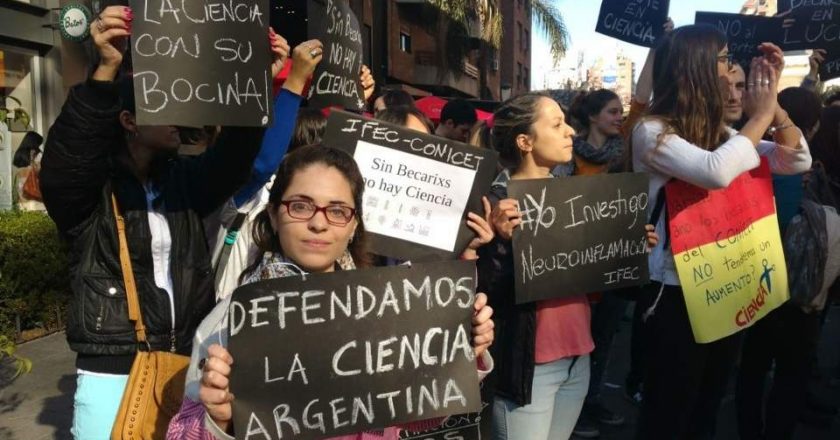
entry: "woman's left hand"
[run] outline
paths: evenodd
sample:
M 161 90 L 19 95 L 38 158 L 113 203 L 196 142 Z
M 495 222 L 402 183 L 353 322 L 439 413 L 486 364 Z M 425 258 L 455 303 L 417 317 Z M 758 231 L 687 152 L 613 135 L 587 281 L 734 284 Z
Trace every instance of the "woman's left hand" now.
M 659 241 L 659 237 L 655 230 L 654 225 L 649 224 L 645 225 L 646 233 L 648 248 L 649 250 L 655 248 Z
M 461 259 L 466 260 L 473 260 L 477 259 L 477 251 L 480 247 L 489 243 L 494 239 L 495 235 L 490 218 L 492 210 L 488 197 L 482 197 L 482 202 L 484 209 L 484 217 L 472 212 L 468 213 L 467 225 L 476 233 L 476 237 L 470 242 L 467 248 L 461 255 Z
M 374 92 L 376 83 L 372 75 L 370 69 L 366 65 L 362 65 L 360 74 L 360 78 L 363 89 L 364 95 L 364 99 L 366 102 L 370 100 Z
M 493 309 L 487 304 L 488 298 L 484 293 L 477 293 L 475 299 L 474 306 L 475 312 L 472 321 L 472 328 L 474 351 L 476 358 L 480 358 L 493 342 L 494 338 L 494 323 L 492 319 Z
M 272 27 L 269 27 L 269 35 L 270 43 L 273 59 L 271 66 L 271 70 L 272 78 L 275 78 L 282 70 L 291 50 L 289 45 L 286 39 L 275 32 Z

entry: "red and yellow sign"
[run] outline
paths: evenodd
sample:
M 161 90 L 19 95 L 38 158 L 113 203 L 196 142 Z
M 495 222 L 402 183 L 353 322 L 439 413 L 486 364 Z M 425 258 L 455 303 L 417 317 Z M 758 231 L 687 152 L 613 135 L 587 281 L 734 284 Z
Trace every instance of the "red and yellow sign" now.
M 666 197 L 669 216 L 669 236 L 695 339 L 699 343 L 707 343 L 726 337 L 752 325 L 789 298 L 787 273 L 777 218 L 771 177 L 767 160 L 762 160 L 761 166 L 740 176 L 724 190 L 706 190 L 684 182 L 674 180 L 666 185 Z

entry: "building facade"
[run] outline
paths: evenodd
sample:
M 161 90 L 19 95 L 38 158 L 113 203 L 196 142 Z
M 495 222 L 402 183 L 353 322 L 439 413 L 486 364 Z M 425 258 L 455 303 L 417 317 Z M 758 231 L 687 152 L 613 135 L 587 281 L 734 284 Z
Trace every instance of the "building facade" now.
M 532 25 L 530 1 L 524 0 L 506 0 L 502 2 L 503 27 L 504 31 L 500 58 L 501 78 L 503 90 L 510 90 L 510 96 L 516 96 L 531 90 L 531 39 Z
M 57 19 L 58 0 L 0 0 L 0 108 L 11 110 L 6 121 L 0 121 L 0 209 L 11 208 L 11 195 L 14 190 L 14 172 L 11 160 L 26 131 L 34 131 L 44 136 L 60 110 L 66 90 L 62 67 L 62 39 L 52 26 Z M 16 121 L 13 117 L 15 109 L 23 109 L 30 117 L 27 125 L 19 117 Z

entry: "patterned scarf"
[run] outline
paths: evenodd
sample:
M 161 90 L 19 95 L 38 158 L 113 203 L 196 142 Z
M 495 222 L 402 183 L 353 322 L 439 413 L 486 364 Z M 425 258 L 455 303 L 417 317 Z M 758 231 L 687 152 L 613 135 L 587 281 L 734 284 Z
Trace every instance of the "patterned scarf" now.
M 596 147 L 587 142 L 583 136 L 575 138 L 573 144 L 574 154 L 587 162 L 597 165 L 602 165 L 615 162 L 621 159 L 624 149 L 624 143 L 621 137 L 616 136 L 608 138 L 602 147 Z
M 273 252 L 266 252 L 263 257 L 260 263 L 244 280 L 242 284 L 249 284 L 259 281 L 306 274 L 306 272 L 298 266 L 291 262 L 282 254 Z M 336 269 L 341 270 L 356 270 L 355 264 L 349 251 L 345 251 L 343 255 L 336 261 Z

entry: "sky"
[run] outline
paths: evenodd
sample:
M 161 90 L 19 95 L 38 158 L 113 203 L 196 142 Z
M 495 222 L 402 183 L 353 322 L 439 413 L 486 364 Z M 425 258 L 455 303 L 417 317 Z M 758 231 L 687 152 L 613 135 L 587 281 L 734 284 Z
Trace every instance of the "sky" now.
M 614 60 L 616 54 L 620 51 L 635 61 L 637 76 L 640 71 L 649 49 L 633 45 L 596 33 L 595 29 L 600 7 L 600 0 L 553 0 L 563 15 L 570 37 L 570 47 L 564 60 L 566 62 L 576 63 L 578 51 L 582 51 L 585 56 L 584 66 L 589 67 L 599 55 L 608 60 Z M 670 0 L 670 15 L 677 27 L 682 25 L 693 24 L 695 13 L 701 11 L 738 13 L 744 2 L 743 0 Z M 532 89 L 543 89 L 545 73 L 553 68 L 553 63 L 549 48 L 544 35 L 535 28 L 532 32 Z

